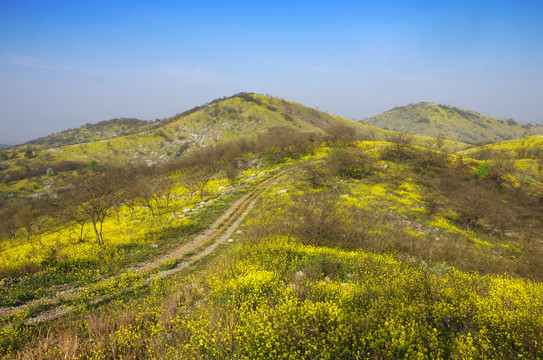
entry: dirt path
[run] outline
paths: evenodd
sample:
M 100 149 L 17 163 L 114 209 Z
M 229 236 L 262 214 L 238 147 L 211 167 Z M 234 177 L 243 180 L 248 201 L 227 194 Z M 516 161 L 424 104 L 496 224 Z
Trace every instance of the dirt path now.
M 253 190 L 236 201 L 207 229 L 188 243 L 182 245 L 173 251 L 156 259 L 151 262 L 129 269 L 128 273 L 141 275 L 146 278 L 141 282 L 136 287 L 143 286 L 158 278 L 163 278 L 178 272 L 189 267 L 196 261 L 212 253 L 218 245 L 227 241 L 253 207 L 260 195 L 277 180 L 277 176 L 266 179 L 259 184 Z M 85 291 L 99 286 L 103 282 L 122 277 L 122 273 L 83 288 L 73 289 L 60 293 L 54 298 L 39 299 L 17 307 L 0 309 L 0 317 L 5 317 L 19 313 L 25 310 L 45 305 L 50 306 L 51 308 L 25 320 L 26 325 L 34 325 L 57 318 L 66 314 L 73 310 L 71 306 L 58 306 L 60 301 L 73 301 L 80 297 Z M 135 286 L 123 288 L 116 292 L 94 298 L 90 303 L 95 304 L 102 302 L 128 291 L 133 290 Z M 169 262 L 185 258 L 174 268 L 153 273 L 157 269 Z

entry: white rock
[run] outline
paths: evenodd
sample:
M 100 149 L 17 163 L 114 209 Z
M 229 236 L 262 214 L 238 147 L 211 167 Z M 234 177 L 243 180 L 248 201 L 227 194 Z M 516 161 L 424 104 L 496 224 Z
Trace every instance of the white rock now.
M 227 240 L 227 242 L 231 243 L 231 242 L 235 241 L 234 240 L 230 238 L 230 239 Z
M 157 248 L 160 246 L 157 244 L 151 244 L 150 246 L 153 248 Z
M 276 194 L 284 194 L 288 192 L 288 189 L 284 189 L 276 191 Z
M 302 271 L 301 270 L 295 273 L 295 279 L 299 281 L 304 280 L 302 279 L 306 278 L 306 274 Z

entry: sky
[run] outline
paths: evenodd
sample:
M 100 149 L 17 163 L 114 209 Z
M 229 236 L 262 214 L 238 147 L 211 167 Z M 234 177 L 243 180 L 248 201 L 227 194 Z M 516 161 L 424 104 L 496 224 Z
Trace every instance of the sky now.
M 0 0 L 0 143 L 14 144 L 86 124 L 118 117 L 133 117 L 145 120 L 166 118 L 217 98 L 245 91 L 276 96 L 351 119 L 364 119 L 398 106 L 424 101 L 455 106 L 488 115 L 531 123 L 543 123 L 543 0 L 446 1 L 363 1 L 204 1 Z

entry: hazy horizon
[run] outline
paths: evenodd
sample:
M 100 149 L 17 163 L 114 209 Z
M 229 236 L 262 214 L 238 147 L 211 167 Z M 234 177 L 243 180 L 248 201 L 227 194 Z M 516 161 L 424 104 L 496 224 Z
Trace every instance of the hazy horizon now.
M 86 124 L 114 118 L 131 117 L 147 120 L 162 119 L 218 98 L 242 91 L 270 94 L 351 119 L 360 119 L 376 115 L 395 107 L 423 101 L 455 106 L 487 115 L 535 124 L 543 124 L 543 3 L 536 1 L 482 1 L 475 3 L 464 1 L 442 4 L 426 1 L 386 1 L 378 2 L 342 1 L 331 4 L 324 2 L 227 3 L 212 1 L 185 4 L 171 1 L 133 3 L 128 1 L 83 3 L 79 2 L 25 0 L 0 3 L 0 143 L 14 144 Z

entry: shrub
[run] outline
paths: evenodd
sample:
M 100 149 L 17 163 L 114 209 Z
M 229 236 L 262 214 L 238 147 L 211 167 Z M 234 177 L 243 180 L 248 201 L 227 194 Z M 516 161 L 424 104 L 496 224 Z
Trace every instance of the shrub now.
M 345 178 L 362 178 L 370 172 L 372 171 L 373 161 L 371 157 L 367 155 L 359 148 L 352 148 L 344 149 L 338 148 L 340 149 L 334 149 L 329 155 L 326 160 L 326 165 L 332 174 Z
M 478 180 L 483 180 L 487 178 L 490 175 L 489 166 L 488 162 L 484 162 L 479 164 L 475 172 L 476 176 Z
M 283 220 L 286 225 L 286 233 L 298 239 L 303 243 L 321 246 L 326 246 L 350 248 L 360 248 L 367 237 L 365 232 L 366 214 L 364 210 L 357 208 L 345 208 L 340 206 L 337 193 L 326 191 L 301 195 L 293 197 L 287 207 Z

